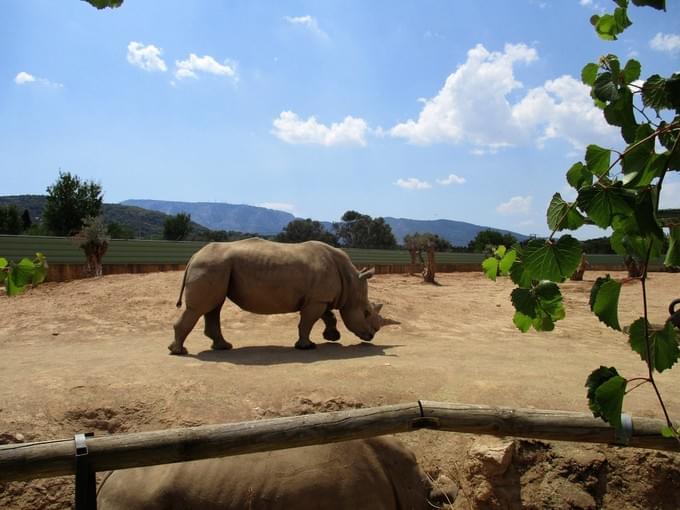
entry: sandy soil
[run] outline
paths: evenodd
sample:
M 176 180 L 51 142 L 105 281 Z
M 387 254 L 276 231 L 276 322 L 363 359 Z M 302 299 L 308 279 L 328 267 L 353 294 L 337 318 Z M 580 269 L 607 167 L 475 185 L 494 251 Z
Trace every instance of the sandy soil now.
M 312 351 L 295 351 L 297 315 L 259 316 L 244 312 L 228 302 L 222 312 L 223 333 L 234 345 L 233 351 L 212 351 L 200 323 L 186 341 L 189 356 L 170 356 L 166 347 L 172 339 L 172 324 L 180 312 L 175 308 L 182 272 L 114 276 L 97 279 L 45 284 L 12 300 L 0 295 L 0 352 L 0 443 L 67 437 L 91 429 L 96 435 L 235 421 L 333 409 L 414 401 L 418 399 L 516 407 L 529 407 L 587 412 L 584 381 L 590 371 L 602 364 L 616 366 L 625 376 L 644 375 L 645 369 L 638 356 L 627 347 L 625 336 L 601 325 L 587 308 L 594 272 L 586 273 L 585 281 L 563 284 L 568 316 L 553 333 L 519 333 L 512 324 L 511 281 L 490 282 L 478 273 L 440 274 L 440 286 L 424 285 L 418 276 L 382 275 L 369 280 L 370 299 L 385 303 L 383 314 L 403 322 L 380 331 L 372 344 L 362 343 L 340 324 L 341 343 L 323 343 L 321 321 L 311 333 L 319 348 Z M 475 453 L 486 445 L 498 446 L 496 439 L 423 431 L 399 436 L 415 450 L 420 462 L 433 477 L 444 473 L 460 487 L 454 508 L 676 508 L 680 499 L 680 455 L 573 444 L 526 441 L 501 442 L 512 461 L 500 471 L 486 472 Z M 69 508 L 73 489 L 70 477 L 0 485 L 0 508 Z M 666 320 L 668 303 L 680 295 L 680 274 L 655 274 L 649 279 L 652 323 Z M 650 389 L 642 388 L 626 398 L 625 411 L 638 416 L 661 417 L 658 405 Z M 672 415 L 680 417 L 680 368 L 659 375 L 658 381 Z M 620 310 L 623 325 L 641 316 L 640 284 L 632 283 L 623 287 Z

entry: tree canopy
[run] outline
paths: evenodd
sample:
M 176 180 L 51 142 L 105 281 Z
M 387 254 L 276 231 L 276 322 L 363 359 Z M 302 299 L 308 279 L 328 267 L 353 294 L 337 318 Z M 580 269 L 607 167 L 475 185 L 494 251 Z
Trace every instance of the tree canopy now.
M 177 241 L 186 240 L 191 232 L 191 215 L 183 212 L 167 218 L 164 223 L 163 235 L 163 239 L 168 240 Z
M 48 195 L 43 213 L 43 221 L 49 233 L 53 235 L 67 236 L 79 231 L 83 225 L 83 220 L 87 217 L 95 217 L 100 215 L 103 197 L 101 186 L 93 181 L 82 181 L 77 175 L 73 175 L 69 172 L 60 172 L 57 181 L 51 186 L 46 187 Z
M 12 205 L 0 206 L 0 234 L 7 234 L 16 235 L 21 233 L 23 229 L 23 225 L 16 206 Z
M 338 238 L 332 233 L 327 231 L 320 222 L 308 218 L 306 219 L 296 219 L 288 223 L 281 233 L 276 236 L 275 241 L 291 243 L 302 242 L 312 240 L 321 241 L 334 246 L 338 245 Z
M 349 210 L 342 216 L 341 221 L 332 224 L 338 238 L 344 246 L 351 248 L 390 249 L 396 248 L 397 244 L 391 228 L 382 217 L 375 218 L 365 215 L 353 210 Z
M 477 253 L 483 252 L 490 246 L 496 247 L 501 245 L 508 246 L 514 245 L 518 240 L 512 235 L 508 233 L 503 233 L 488 229 L 479 232 L 472 241 L 469 242 L 468 247 L 469 251 Z

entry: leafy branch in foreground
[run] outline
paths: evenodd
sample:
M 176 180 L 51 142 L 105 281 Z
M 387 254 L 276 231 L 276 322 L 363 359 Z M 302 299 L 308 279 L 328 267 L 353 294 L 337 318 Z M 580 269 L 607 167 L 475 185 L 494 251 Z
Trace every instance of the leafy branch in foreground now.
M 622 65 L 617 56 L 609 54 L 584 67 L 581 74 L 582 82 L 589 86 L 594 103 L 602 112 L 607 123 L 619 129 L 626 146 L 623 152 L 589 144 L 583 160 L 572 165 L 566 173 L 567 182 L 578 193 L 574 202 L 568 202 L 558 193 L 554 194 L 547 210 L 547 223 L 552 232 L 547 240 L 532 240 L 525 247 L 515 246 L 510 251 L 501 246 L 483 265 L 484 273 L 493 280 L 499 275 L 508 275 L 517 286 L 512 292 L 511 299 L 516 311 L 512 322 L 521 330 L 550 331 L 565 314 L 559 285 L 577 269 L 582 254 L 580 243 L 567 234 L 556 239 L 556 234 L 564 230 L 575 230 L 588 223 L 612 230 L 610 244 L 615 253 L 634 260 L 641 269 L 642 316 L 627 327 L 621 328 L 618 315 L 621 282 L 608 275 L 596 279 L 590 294 L 590 308 L 600 321 L 614 330 L 626 332 L 630 346 L 647 365 L 647 376 L 626 379 L 613 367 L 599 367 L 590 374 L 586 382 L 588 403 L 593 414 L 619 429 L 622 425 L 621 414 L 625 394 L 648 382 L 654 389 L 668 425 L 661 433 L 680 440 L 680 427 L 672 422 L 655 380 L 654 375 L 670 368 L 680 359 L 677 331 L 670 321 L 659 327 L 653 327 L 648 318 L 647 271 L 650 260 L 660 258 L 668 241 L 664 264 L 668 266 L 680 266 L 680 226 L 671 224 L 668 239 L 659 218 L 659 198 L 666 174 L 680 170 L 680 72 L 665 78 L 656 74 L 640 82 L 642 65 L 632 58 Z M 628 17 L 628 0 L 617 0 L 614 13 L 595 16 L 590 20 L 601 39 L 614 40 L 632 23 Z M 665 10 L 664 0 L 632 0 L 635 5 Z
M 4 283 L 7 295 L 14 296 L 23 292 L 28 284 L 37 285 L 43 282 L 47 273 L 47 264 L 45 256 L 41 253 L 36 253 L 36 257 L 32 260 L 24 258 L 18 262 L 8 261 L 6 258 L 0 257 L 0 284 Z

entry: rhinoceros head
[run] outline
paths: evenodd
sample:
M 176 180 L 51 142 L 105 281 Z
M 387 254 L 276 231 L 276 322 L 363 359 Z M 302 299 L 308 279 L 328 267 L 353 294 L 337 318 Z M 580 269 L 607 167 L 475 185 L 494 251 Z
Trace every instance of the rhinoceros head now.
M 371 341 L 378 330 L 383 326 L 393 324 L 399 324 L 398 322 L 390 319 L 383 318 L 380 314 L 383 305 L 379 303 L 373 303 L 368 300 L 368 293 L 367 280 L 374 275 L 374 269 L 365 269 L 358 273 L 359 285 L 356 294 L 347 306 L 340 309 L 340 313 L 345 324 L 349 330 L 364 341 Z

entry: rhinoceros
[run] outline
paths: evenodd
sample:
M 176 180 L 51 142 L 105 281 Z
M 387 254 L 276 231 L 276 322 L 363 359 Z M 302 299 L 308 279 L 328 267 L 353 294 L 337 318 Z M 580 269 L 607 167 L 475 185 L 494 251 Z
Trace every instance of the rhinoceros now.
M 368 298 L 367 280 L 373 276 L 374 269 L 358 271 L 345 252 L 318 241 L 311 241 L 295 244 L 279 243 L 256 238 L 232 242 L 210 243 L 195 253 L 188 263 L 185 271 L 177 307 L 182 306 L 182 294 L 185 294 L 186 308 L 174 325 L 175 339 L 168 347 L 172 354 L 187 354 L 184 341 L 202 315 L 205 319 L 205 335 L 211 339 L 213 349 L 229 349 L 233 346 L 223 338 L 220 323 L 220 312 L 226 297 L 244 310 L 259 314 L 274 314 L 300 312 L 299 335 L 295 347 L 299 349 L 310 349 L 316 347 L 309 337 L 313 326 L 319 318 L 325 323 L 323 338 L 334 342 L 340 339 L 333 310 L 338 309 L 346 327 L 363 341 L 371 341 L 381 326 L 399 323 L 379 316 L 383 304 L 372 304 Z
M 310 510 L 314 509 L 335 510 L 343 509 L 360 510 L 407 510 L 431 508 L 428 504 L 429 484 L 413 453 L 394 438 L 385 437 L 312 446 L 222 458 L 116 471 L 108 475 L 100 485 L 97 500 L 99 510 L 166 510 L 179 508 L 209 510 L 272 510 L 283 509 Z

